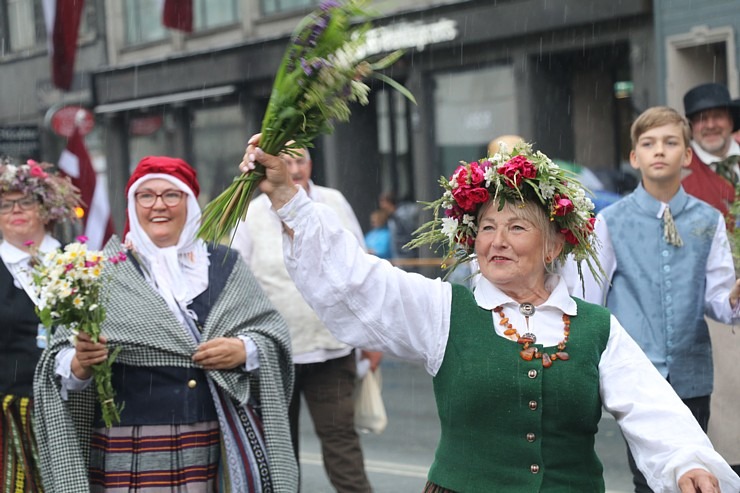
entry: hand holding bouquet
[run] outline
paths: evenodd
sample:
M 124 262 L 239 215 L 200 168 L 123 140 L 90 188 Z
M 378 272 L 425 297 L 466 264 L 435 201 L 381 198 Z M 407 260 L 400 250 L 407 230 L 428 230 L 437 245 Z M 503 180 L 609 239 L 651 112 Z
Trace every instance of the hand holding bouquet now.
M 317 10 L 303 19 L 296 29 L 276 75 L 267 109 L 262 124 L 260 146 L 267 154 L 276 155 L 308 147 L 317 136 L 333 131 L 333 121 L 348 121 L 351 114 L 349 103 L 356 102 L 367 105 L 369 88 L 362 80 L 372 76 L 386 83 L 414 101 L 410 92 L 393 80 L 376 72 L 393 64 L 403 54 L 397 51 L 374 63 L 359 56 L 368 25 L 353 27 L 349 24 L 353 17 L 368 17 L 362 6 L 362 0 L 349 0 L 345 3 L 325 0 Z M 237 177 L 225 191 L 204 208 L 199 236 L 207 241 L 217 242 L 234 229 L 240 219 L 245 218 L 249 202 L 258 184 L 264 177 L 264 168 L 258 165 L 255 170 Z
M 78 242 L 67 244 L 63 251 L 51 251 L 35 264 L 33 278 L 39 299 L 39 303 L 36 310 L 42 324 L 50 329 L 56 326 L 63 325 L 69 327 L 74 333 L 83 332 L 88 335 L 93 342 L 98 342 L 101 335 L 101 325 L 105 318 L 105 310 L 102 304 L 104 292 L 104 271 L 107 264 L 116 264 L 127 259 L 123 252 L 111 258 L 105 258 L 101 252 L 88 250 L 84 242 L 86 237 L 78 237 Z M 92 366 L 93 375 L 104 422 L 108 427 L 120 421 L 120 413 L 124 406 L 115 403 L 115 395 L 111 381 L 111 368 L 120 348 L 116 348 L 104 362 Z

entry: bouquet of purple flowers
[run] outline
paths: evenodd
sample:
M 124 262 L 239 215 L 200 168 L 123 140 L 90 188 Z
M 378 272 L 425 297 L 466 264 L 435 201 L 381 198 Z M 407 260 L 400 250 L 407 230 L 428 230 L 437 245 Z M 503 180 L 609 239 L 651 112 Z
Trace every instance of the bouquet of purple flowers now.
M 400 84 L 377 71 L 386 68 L 400 58 L 403 52 L 397 51 L 377 61 L 373 62 L 359 56 L 368 24 L 356 25 L 351 24 L 353 18 L 369 16 L 362 6 L 363 0 L 349 0 L 343 3 L 327 0 L 316 10 L 303 19 L 294 32 L 275 78 L 268 106 L 262 122 L 260 146 L 268 154 L 290 153 L 311 145 L 314 138 L 332 131 L 334 122 L 348 121 L 351 114 L 349 104 L 355 102 L 364 105 L 368 103 L 369 87 L 362 81 L 372 76 L 383 81 L 415 102 L 410 92 Z M 256 169 L 237 177 L 227 189 L 204 208 L 199 236 L 207 241 L 217 242 L 234 230 L 239 220 L 245 218 L 249 202 L 258 184 L 264 177 L 264 168 L 258 165 Z

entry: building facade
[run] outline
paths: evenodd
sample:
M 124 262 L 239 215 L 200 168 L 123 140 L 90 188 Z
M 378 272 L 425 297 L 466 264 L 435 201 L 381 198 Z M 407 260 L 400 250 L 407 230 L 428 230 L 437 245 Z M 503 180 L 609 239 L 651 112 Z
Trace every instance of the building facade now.
M 707 0 L 700 2 L 694 2 L 690 0 L 654 0 L 656 45 L 657 49 L 658 99 L 673 107 L 683 109 L 682 98 L 686 91 L 699 84 L 709 82 L 718 82 L 727 86 L 733 98 L 740 98 L 740 78 L 738 70 L 740 62 L 740 5 L 736 0 Z
M 338 126 L 333 135 L 319 139 L 313 151 L 316 182 L 341 189 L 349 199 L 364 227 L 381 191 L 392 191 L 402 198 L 425 201 L 438 196 L 438 176 L 449 174 L 459 161 L 485 156 L 487 143 L 497 135 L 517 133 L 554 158 L 579 163 L 606 177 L 628 158 L 628 127 L 636 112 L 658 101 L 653 3 L 648 0 L 594 1 L 568 0 L 377 1 L 370 5 L 378 13 L 367 47 L 378 54 L 401 48 L 405 56 L 386 73 L 413 91 L 419 105 L 413 105 L 388 88 L 374 83 L 369 106 L 353 108 L 352 121 Z M 105 157 L 117 230 L 121 231 L 125 208 L 122 187 L 139 158 L 150 153 L 183 157 L 199 170 L 204 204 L 222 190 L 234 177 L 249 135 L 258 131 L 274 75 L 295 24 L 319 2 L 315 0 L 194 0 L 195 32 L 187 34 L 162 28 L 155 0 L 98 0 L 96 9 L 99 32 L 90 44 L 81 41 L 76 71 L 87 91 L 76 100 L 95 112 L 97 133 L 88 137 L 88 145 Z M 37 87 L 50 78 L 45 50 L 40 46 L 35 56 L 0 58 L 0 82 L 5 89 L 0 108 L 0 128 L 20 124 L 37 127 L 46 136 L 43 118 L 50 105 L 39 91 L 28 90 L 32 79 Z M 42 137 L 39 152 L 53 162 L 59 154 L 59 138 Z M 39 0 L 0 0 L 5 9 L 19 3 L 39 4 Z M 12 74 L 21 66 L 29 72 L 22 80 Z M 73 92 L 61 96 L 67 103 Z

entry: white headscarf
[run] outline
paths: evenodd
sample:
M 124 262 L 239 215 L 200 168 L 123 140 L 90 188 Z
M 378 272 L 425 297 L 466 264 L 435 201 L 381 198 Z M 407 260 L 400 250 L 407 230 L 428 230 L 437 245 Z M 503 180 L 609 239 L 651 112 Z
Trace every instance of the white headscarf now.
M 161 295 L 174 315 L 185 325 L 185 313 L 196 319 L 195 313 L 187 308 L 192 300 L 207 289 L 209 260 L 205 241 L 196 238 L 201 219 L 201 210 L 192 189 L 179 179 L 169 174 L 152 173 L 143 176 L 132 184 L 128 193 L 128 216 L 130 229 L 125 240 L 141 259 L 149 282 Z M 176 246 L 161 248 L 155 245 L 139 223 L 135 203 L 135 193 L 143 183 L 153 179 L 162 179 L 169 182 L 187 194 L 187 218 Z

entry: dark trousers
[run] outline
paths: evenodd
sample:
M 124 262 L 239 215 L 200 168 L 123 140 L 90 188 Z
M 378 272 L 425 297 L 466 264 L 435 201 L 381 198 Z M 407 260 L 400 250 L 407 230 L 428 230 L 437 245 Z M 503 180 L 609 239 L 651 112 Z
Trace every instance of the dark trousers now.
M 683 399 L 684 404 L 689 408 L 704 432 L 708 431 L 707 430 L 710 412 L 710 396 L 704 396 L 695 398 Z M 627 451 L 629 467 L 633 475 L 633 481 L 636 493 L 652 493 L 643 474 L 639 470 L 636 465 L 632 454 L 628 447 Z
M 354 392 L 356 376 L 356 362 L 354 353 L 350 355 L 321 363 L 295 365 L 295 383 L 293 396 L 290 404 L 289 415 L 294 452 L 298 461 L 299 441 L 299 418 L 302 393 L 308 407 L 316 433 L 320 441 L 325 470 L 334 488 L 340 493 L 366 493 L 371 491 L 364 467 L 364 462 L 359 438 L 354 425 Z

